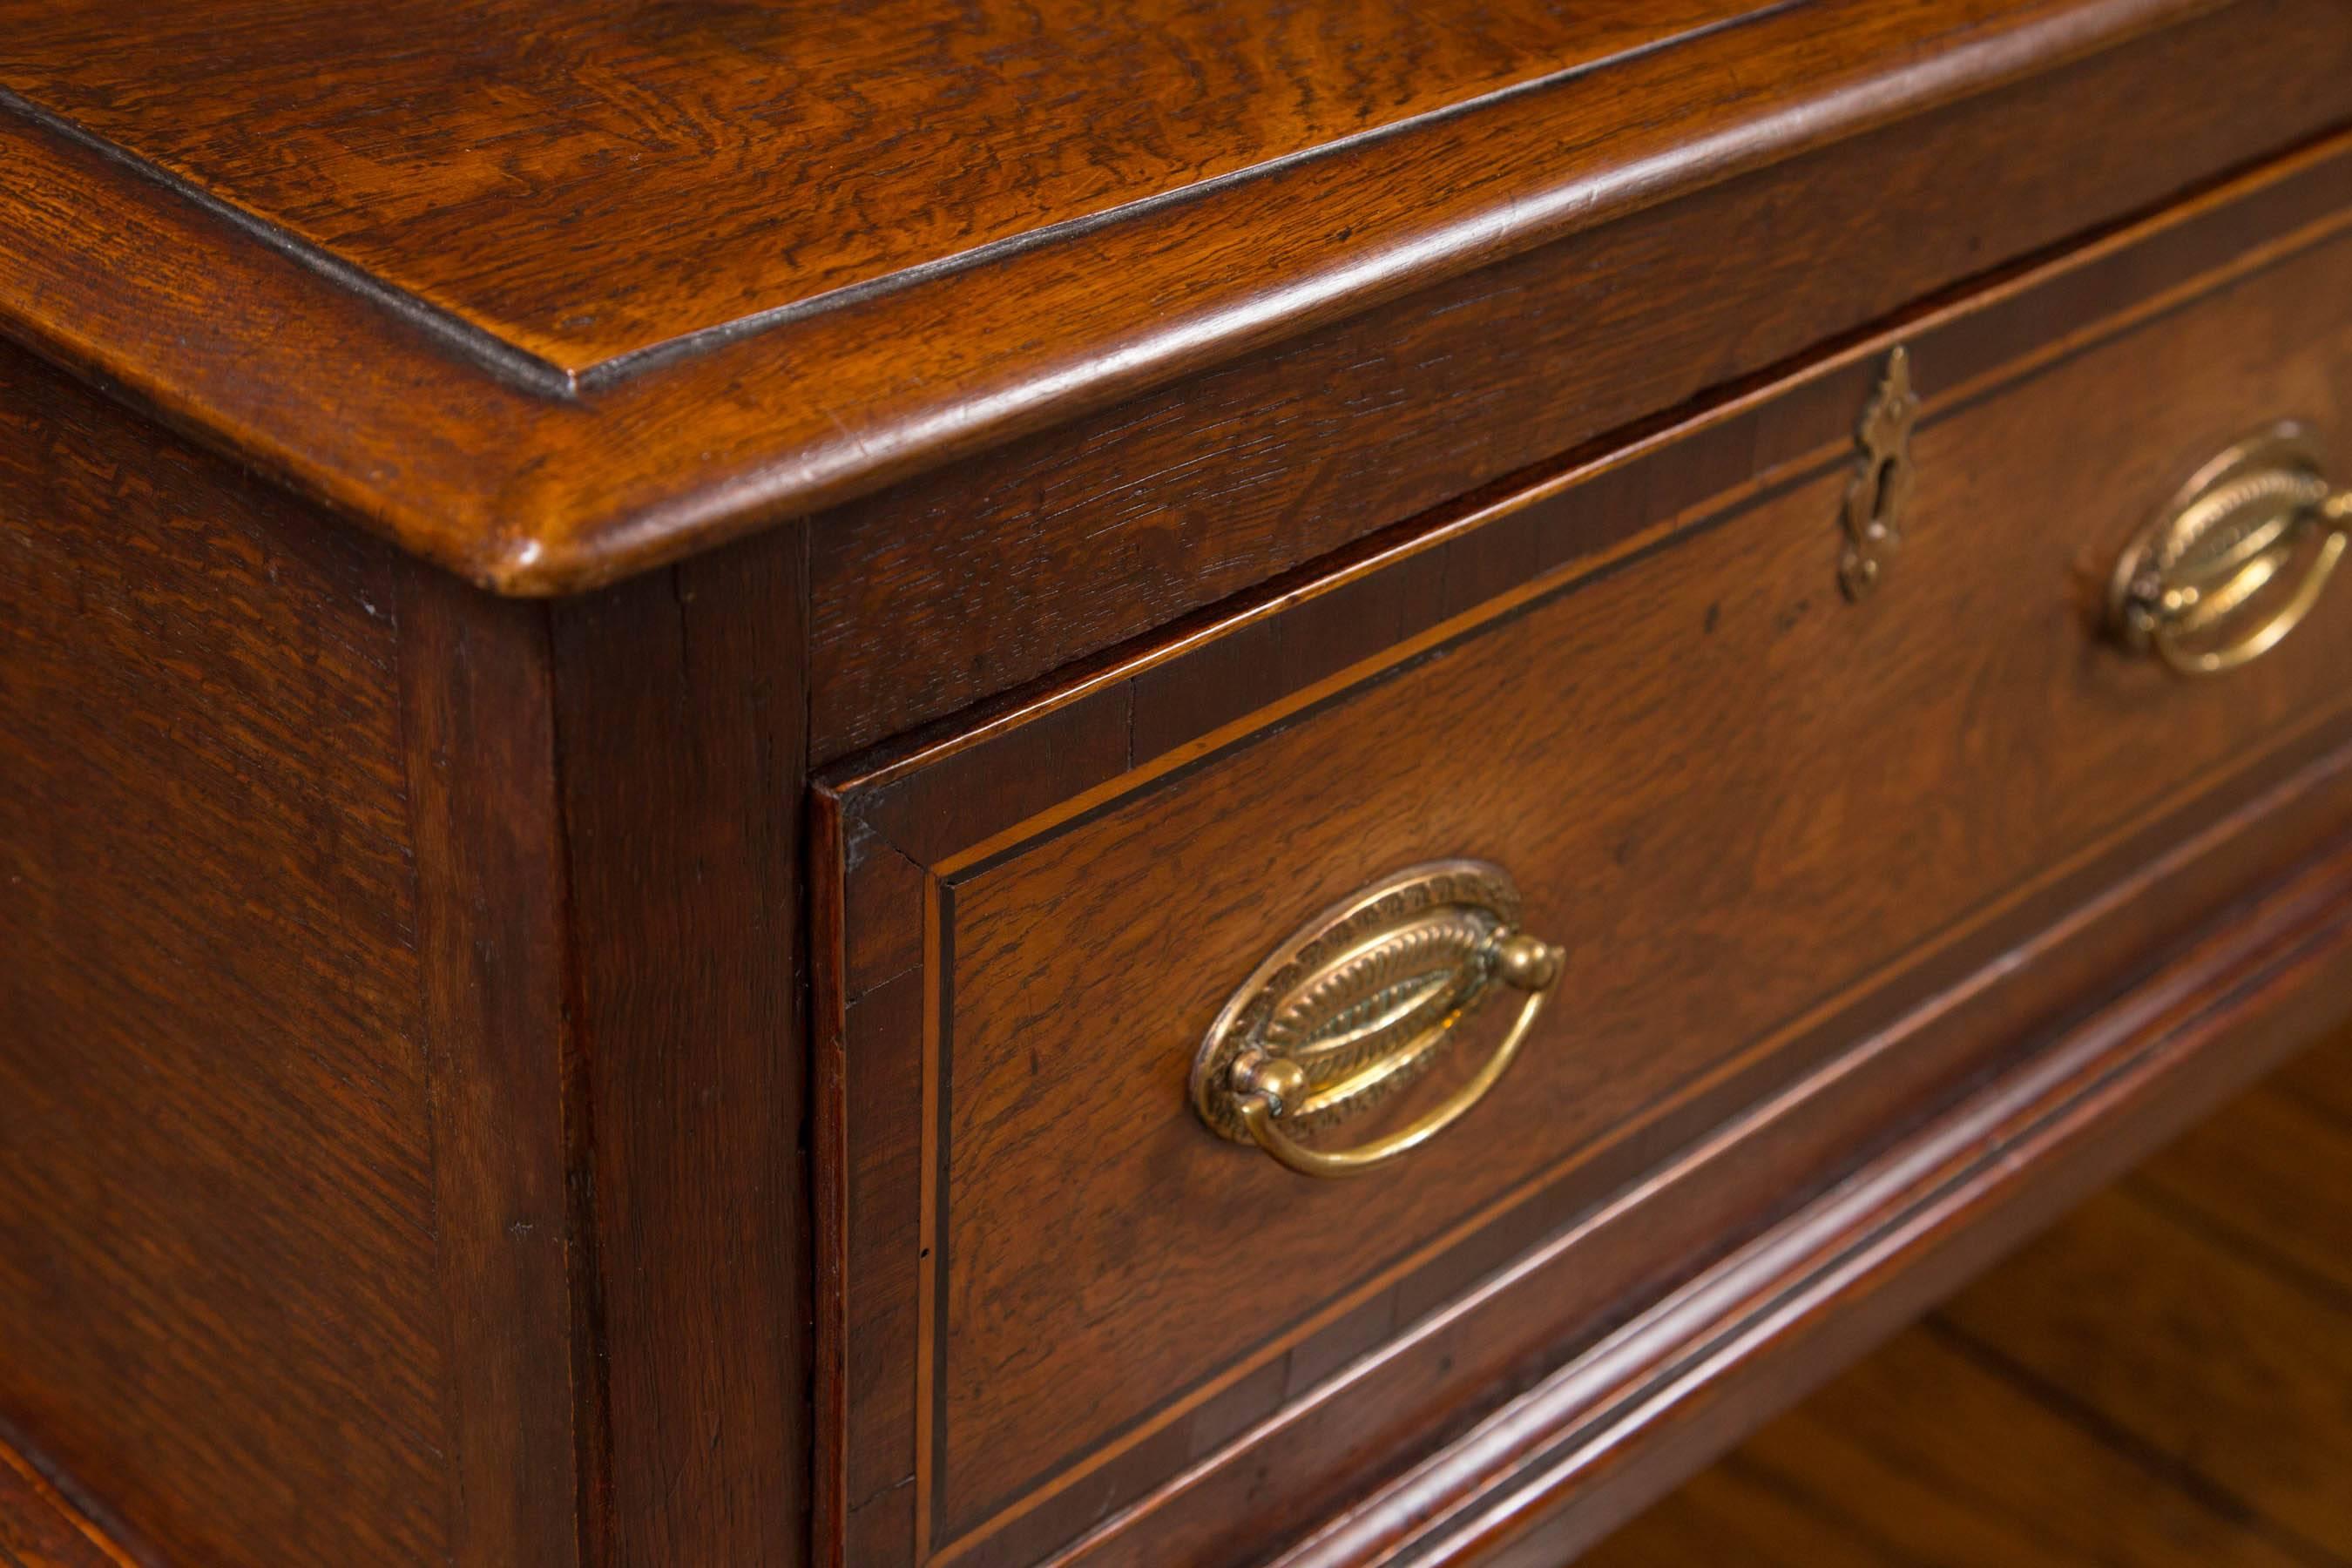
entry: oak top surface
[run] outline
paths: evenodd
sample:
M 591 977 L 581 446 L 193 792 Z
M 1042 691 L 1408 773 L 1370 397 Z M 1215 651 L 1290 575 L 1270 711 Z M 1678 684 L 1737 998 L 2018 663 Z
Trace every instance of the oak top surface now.
M 1271 163 L 1767 8 L 1757 0 L 1328 0 L 1304 5 L 1232 4 L 1229 0 L 1005 0 L 646 4 L 644 0 L 396 0 L 358 7 L 334 0 L 266 0 L 131 10 L 119 0 L 9 0 L 0 5 L 0 83 L 194 185 L 565 371 L 578 373 L 689 334 L 824 300 Z
M 2213 8 L 2212 0 L 1150 0 L 1108 8 L 1066 0 L 873 0 L 862 5 L 625 0 L 238 0 L 170 8 L 126 0 L 0 0 L 0 331 L 425 556 L 503 592 L 553 593 L 597 584 L 1042 427 L 1549 239 Z

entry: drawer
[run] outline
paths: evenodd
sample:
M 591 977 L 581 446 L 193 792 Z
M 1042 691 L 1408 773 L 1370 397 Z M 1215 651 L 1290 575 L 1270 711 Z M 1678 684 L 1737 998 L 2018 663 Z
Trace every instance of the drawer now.
M 820 1298 L 822 1534 L 847 1562 L 1187 1561 L 1252 1561 L 1576 1349 L 1826 1181 L 2287 851 L 2228 837 L 2247 802 L 2277 798 L 2352 734 L 2352 584 L 2241 668 L 2186 675 L 2117 629 L 2116 564 L 2242 436 L 2291 417 L 2305 432 L 2242 471 L 2291 490 L 2332 440 L 2352 449 L 2352 252 L 2319 177 L 2293 169 L 2016 277 L 1612 453 L 1453 512 L 969 724 L 844 769 L 819 795 L 820 1135 L 837 1170 Z M 1300 1174 L 1246 1140 L 1215 1062 L 1194 1105 L 1202 1042 L 1255 975 L 1293 998 L 1321 959 L 1407 924 L 1426 897 L 1462 918 L 1425 923 L 1416 958 L 1297 1005 L 1292 1041 L 1418 998 L 1434 1018 L 1475 990 L 1436 1067 L 1354 1118 L 1295 1140 L 1329 1152 L 1467 1106 L 1438 1134 L 1349 1181 Z M 2251 601 L 2167 643 L 2181 664 L 2286 616 L 2336 547 L 2315 486 L 2281 513 L 2246 506 L 2147 572 L 2178 587 L 2262 518 L 2290 516 Z M 1315 924 L 1408 868 L 1478 862 L 1405 890 L 1342 930 Z M 1866 588 L 1847 556 L 1874 511 L 1900 528 Z M 1479 1067 L 1521 1018 L 1524 1041 L 1485 1098 Z

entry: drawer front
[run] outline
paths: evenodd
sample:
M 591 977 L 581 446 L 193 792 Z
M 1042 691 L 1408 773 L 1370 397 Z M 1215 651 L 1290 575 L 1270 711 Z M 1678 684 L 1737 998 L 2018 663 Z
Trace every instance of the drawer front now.
M 1305 1411 L 1376 1395 L 1420 1440 L 1578 1344 L 1789 1202 L 2008 1041 L 1978 1031 L 1741 1178 L 1706 1174 L 1636 1237 L 1577 1248 L 1560 1238 L 1726 1129 L 1965 987 L 2027 985 L 2012 955 L 2216 816 L 2342 739 L 2352 701 L 2352 582 L 2244 668 L 2192 679 L 2104 633 L 2114 563 L 2190 474 L 2247 428 L 2289 415 L 2352 447 L 2352 244 L 2335 231 L 2346 171 L 2316 157 L 2001 286 L 1628 450 L 1458 516 L 926 747 L 833 779 L 819 801 L 819 865 L 830 864 L 822 1132 L 833 1168 L 825 1534 L 848 1562 L 1033 1562 L 1061 1549 L 1205 1562 L 1263 1555 L 1268 1530 L 1303 1526 L 1396 1457 L 1373 1426 L 1303 1457 Z M 1493 863 L 1517 884 L 1520 924 L 1559 948 L 1545 1007 L 1496 1090 L 1440 1134 L 1359 1180 L 1317 1180 L 1207 1129 L 1187 1093 L 1196 1050 L 1233 994 L 1304 921 L 1401 868 L 1454 858 Z M 1858 415 L 1885 387 L 1899 343 L 1920 393 L 1915 422 L 1875 437 L 1910 467 L 1874 470 L 1861 509 L 1902 500 L 1901 545 L 1859 598 L 1841 587 Z M 1574 1285 L 1469 1355 L 1430 1352 L 1460 1302 L 1492 1295 L 1538 1252 L 1571 1265 Z M 1172 1501 L 1286 1492 L 1222 1536 Z M 1381 1111 L 1393 1130 L 1459 1086 L 1441 1070 Z M 2113 918 L 2145 945 L 2169 917 L 2144 900 Z M 2316 561 L 2317 522 L 2267 597 Z M 1461 1025 L 1491 1043 L 1507 1009 Z

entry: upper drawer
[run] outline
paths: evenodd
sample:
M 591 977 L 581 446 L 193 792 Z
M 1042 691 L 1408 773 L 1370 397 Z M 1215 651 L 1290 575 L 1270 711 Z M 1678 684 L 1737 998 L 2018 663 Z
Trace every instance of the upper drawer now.
M 2337 237 L 2352 158 L 2316 156 L 1932 315 L 1625 452 L 1450 520 L 953 736 L 834 780 L 821 797 L 818 853 L 840 939 L 818 957 L 834 1037 L 820 1058 L 835 1251 L 824 1308 L 828 1516 L 849 1562 L 1034 1562 L 1129 1509 L 1086 1549 L 1117 1560 L 1218 1562 L 1259 1555 L 1459 1409 L 1564 1352 L 1838 1169 L 2093 975 L 2018 956 L 2057 924 L 2117 963 L 2222 890 L 2210 875 L 2162 899 L 2112 897 L 2180 874 L 2179 838 L 2351 729 L 2352 584 L 2244 668 L 2191 679 L 2105 633 L 2115 563 L 2199 468 L 2248 429 L 2287 416 L 2352 440 L 2352 240 Z M 1549 1004 L 1497 1089 L 1441 1134 L 1361 1181 L 1314 1180 L 1204 1128 L 1187 1092 L 1196 1050 L 1230 997 L 1305 920 L 1401 868 L 1467 856 L 1509 872 L 1528 929 L 1559 948 Z M 2325 563 L 2330 526 L 2305 496 L 2273 553 L 2203 583 L 2268 581 L 2193 645 L 2212 647 L 2294 609 L 2294 584 Z M 1824 1066 L 1943 1017 L 1958 977 L 2013 998 L 2002 1018 L 1832 1076 Z M 1873 593 L 1841 591 L 1847 510 L 1901 505 L 1901 542 Z M 1864 461 L 1853 436 L 1901 346 L 1922 397 L 1914 420 L 1884 406 Z M 1818 1079 L 1802 1136 L 1709 1137 Z M 2264 518 L 2242 511 L 2157 564 L 2177 588 Z M 1466 1078 L 1408 1086 L 1378 1113 L 1402 1127 Z M 1643 1180 L 1640 1226 L 1596 1220 Z M 1360 1419 L 1318 1444 L 1314 1413 L 1346 1407 Z M 1517 1300 L 1465 1341 L 1463 1314 Z
M 2158 207 L 2186 190 L 2352 121 L 2352 9 L 2336 1 L 1834 0 L 1778 8 L 1781 20 L 1893 38 L 1939 16 L 1874 98 L 1870 129 L 1639 210 L 1208 368 L 1072 423 L 940 468 L 826 514 L 811 532 L 812 747 L 828 763 L 1192 612 L 1737 378 L 1767 374 L 1930 293 Z M 1932 109 L 1914 96 L 1963 56 L 1964 29 L 2074 11 L 2067 49 L 2011 56 L 2032 75 Z M 1727 110 L 1776 79 L 1744 34 L 1722 34 L 1738 91 L 1727 100 L 1685 71 L 1676 94 Z M 1626 101 L 1597 77 L 1575 85 L 1604 141 L 1627 132 Z M 1424 212 L 1438 196 L 1426 169 L 1384 184 L 1371 206 Z M 1286 264 L 1253 252 L 1275 299 L 1304 297 Z M 1709 159 L 1725 176 L 1759 142 L 1711 136 Z M 1541 163 L 1572 168 L 1594 149 L 1580 132 L 1544 153 Z M 1798 66 L 1796 79 L 1824 89 L 1837 69 L 1826 54 Z M 1163 293 L 1167 321 L 1199 321 L 1198 300 Z M 1685 153 L 1688 124 L 1644 126 Z

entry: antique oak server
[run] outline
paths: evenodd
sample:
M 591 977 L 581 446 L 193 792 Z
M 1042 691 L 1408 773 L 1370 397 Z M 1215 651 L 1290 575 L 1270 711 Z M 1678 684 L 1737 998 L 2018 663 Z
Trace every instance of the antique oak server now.
M 866 4 L 0 0 L 0 1550 L 47 1563 L 837 1565 L 1560 1563 L 2352 1003 L 2352 9 L 2337 0 L 1614 0 Z

